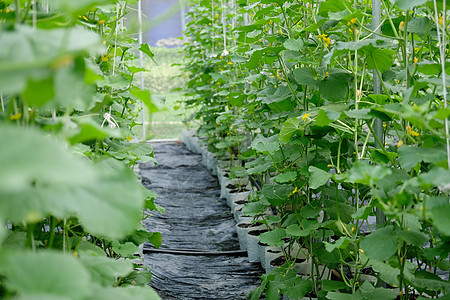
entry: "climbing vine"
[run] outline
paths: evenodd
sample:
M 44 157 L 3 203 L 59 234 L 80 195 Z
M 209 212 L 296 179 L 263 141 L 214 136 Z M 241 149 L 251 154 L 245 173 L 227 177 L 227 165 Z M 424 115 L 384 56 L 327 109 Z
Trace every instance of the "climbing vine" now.
M 137 118 L 141 110 L 141 100 L 151 111 L 155 108 L 151 101 L 149 92 L 141 89 L 134 84 L 134 76 L 145 69 L 140 68 L 136 58 L 138 51 L 153 57 L 147 44 L 136 45 L 134 35 L 124 25 L 124 18 L 137 1 L 73 1 L 51 0 L 13 1 L 0 1 L 0 143 L 0 299 L 160 299 L 148 285 L 151 275 L 137 255 L 139 246 L 148 241 L 159 247 L 161 240 L 161 234 L 146 231 L 139 221 L 148 215 L 148 209 L 163 211 L 154 202 L 156 194 L 142 187 L 132 169 L 138 161 L 153 161 L 153 150 L 148 144 L 133 142 Z
M 192 118 L 202 121 L 197 133 L 211 152 L 219 158 L 239 161 L 239 167 L 230 168 L 234 176 L 249 177 L 253 191 L 243 212 L 265 225 L 269 231 L 260 235 L 260 241 L 271 246 L 297 248 L 294 256 L 285 251 L 285 264 L 262 276 L 262 285 L 249 295 L 257 300 L 264 292 L 267 299 L 278 299 L 282 293 L 292 300 L 306 296 L 330 299 L 405 299 L 447 296 L 450 288 L 448 281 L 438 276 L 449 272 L 450 203 L 449 198 L 449 140 L 448 119 L 450 112 L 447 107 L 448 37 L 447 3 L 442 1 L 408 1 L 398 0 L 348 1 L 328 0 L 324 1 L 274 0 L 209 1 L 192 0 L 186 32 L 189 40 L 185 48 L 189 61 L 186 65 L 188 108 L 196 108 Z M 301 252 L 311 266 L 308 272 L 299 272 L 296 262 Z M 383 13 L 375 17 L 377 9 Z M 377 225 L 370 221 L 376 217 Z

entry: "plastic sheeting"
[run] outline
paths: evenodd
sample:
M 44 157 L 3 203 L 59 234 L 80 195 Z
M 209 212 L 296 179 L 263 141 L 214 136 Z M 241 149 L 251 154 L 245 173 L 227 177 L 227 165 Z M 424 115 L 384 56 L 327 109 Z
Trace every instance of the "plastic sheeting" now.
M 157 203 L 167 209 L 164 214 L 155 213 L 143 222 L 148 231 L 160 231 L 163 237 L 163 243 L 160 249 L 192 249 L 198 251 L 226 251 L 239 250 L 239 244 L 236 233 L 235 222 L 224 199 L 220 199 L 220 188 L 217 181 L 201 163 L 201 155 L 194 154 L 187 150 L 184 145 L 177 143 L 157 143 L 152 145 L 155 151 L 155 155 L 158 165 L 154 167 L 153 163 L 141 164 L 140 171 L 144 185 L 158 194 Z M 249 263 L 247 256 L 207 255 L 187 255 L 160 253 L 145 254 L 145 263 L 150 266 L 153 275 L 150 285 L 157 291 L 163 299 L 247 299 L 248 293 L 260 284 L 259 278 L 263 271 L 258 263 Z M 146 243 L 145 247 L 152 247 Z

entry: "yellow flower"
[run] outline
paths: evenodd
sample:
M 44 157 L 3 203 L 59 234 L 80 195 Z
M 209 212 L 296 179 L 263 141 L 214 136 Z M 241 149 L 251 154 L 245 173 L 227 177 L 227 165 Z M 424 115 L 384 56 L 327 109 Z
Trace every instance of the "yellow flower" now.
M 403 145 L 403 141 L 401 140 L 400 140 L 397 145 L 397 147 L 401 147 Z
M 415 47 L 414 50 L 416 53 L 419 52 L 420 48 L 419 47 Z
M 350 23 L 351 22 L 353 24 L 354 24 L 358 21 L 356 20 L 358 19 L 355 18 L 351 19 Z
M 320 35 L 319 35 L 316 37 L 320 40 L 321 39 L 326 40 L 324 39 L 328 36 L 326 34 L 322 34 Z
M 363 253 L 364 253 L 364 250 L 363 249 L 359 249 L 360 252 Z
M 8 119 L 13 120 L 17 120 L 21 118 L 22 117 L 22 113 L 20 112 L 16 114 L 9 117 L 11 118 Z
M 323 40 L 325 44 L 325 47 L 328 47 L 331 43 L 331 39 L 327 37 L 328 38 L 324 38 Z
M 233 87 L 236 85 L 232 84 L 229 86 Z
M 399 30 L 402 31 L 404 27 L 404 23 L 405 25 L 404 21 L 401 21 L 399 25 Z
M 83 15 L 82 18 L 87 21 L 88 21 L 88 18 L 87 17 Z
M 298 192 L 298 188 L 296 186 L 295 189 L 292 191 L 290 195 L 293 195 Z
M 283 34 L 282 30 L 280 28 L 279 33 L 282 34 Z
M 406 128 L 408 134 L 409 133 L 411 132 L 411 126 L 408 125 Z
M 106 45 L 106 41 L 101 42 L 104 44 L 102 45 Z
M 229 65 L 230 65 L 234 64 L 231 62 L 226 63 Z
M 105 21 L 103 20 L 99 20 L 98 23 L 99 25 L 103 25 Z
M 413 131 L 412 131 L 411 130 L 410 135 L 416 137 L 421 135 L 417 132 Z
M 307 113 L 303 115 L 302 118 L 302 119 L 305 123 L 310 116 L 310 113 Z
M 330 164 L 328 164 L 327 167 L 331 168 L 333 166 Z
M 219 18 L 219 14 L 215 14 L 217 15 L 214 17 Z
M 443 26 L 443 16 L 441 16 L 438 21 L 439 25 L 442 26 Z
M 128 136 L 125 138 L 129 141 L 131 141 L 133 139 L 129 136 Z
M 329 76 L 329 72 L 328 71 L 325 73 L 325 77 L 328 77 Z
M 414 65 L 418 62 L 418 58 L 416 56 L 414 59 Z

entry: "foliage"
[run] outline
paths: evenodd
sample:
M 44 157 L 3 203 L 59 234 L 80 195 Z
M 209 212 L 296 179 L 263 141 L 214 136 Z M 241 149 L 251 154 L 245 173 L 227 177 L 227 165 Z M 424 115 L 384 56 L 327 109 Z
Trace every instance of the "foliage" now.
M 254 188 L 248 210 L 271 231 L 260 236 L 260 241 L 270 245 L 296 245 L 304 250 L 314 269 L 325 266 L 330 270 L 323 278 L 317 272 L 293 278 L 296 258 L 286 253 L 286 264 L 274 273 L 263 275 L 261 287 L 250 294 L 253 299 L 258 299 L 265 289 L 267 299 L 278 299 L 281 292 L 291 298 L 296 287 L 303 292 L 307 287 L 309 295 L 330 299 L 409 299 L 414 296 L 449 296 L 450 284 L 436 275 L 438 269 L 449 272 L 449 203 L 448 118 L 450 114 L 445 102 L 447 84 L 442 70 L 450 74 L 447 66 L 448 46 L 442 39 L 448 42 L 447 11 L 443 11 L 443 1 L 437 1 L 436 12 L 432 1 L 380 1 L 383 13 L 380 28 L 373 24 L 371 1 L 281 1 L 277 0 L 219 1 L 192 0 L 186 34 L 190 39 L 185 48 L 189 61 L 186 65 L 188 105 L 199 111 L 191 117 L 203 121 L 197 133 L 204 137 L 210 151 L 223 158 L 231 156 L 241 163 Z M 364 280 L 365 271 L 376 277 L 378 287 Z M 376 228 L 368 223 L 380 211 Z M 264 213 L 268 208 L 275 213 L 275 218 Z M 381 78 L 381 90 L 377 89 L 377 78 Z
M 153 149 L 145 143 L 131 143 L 136 118 L 140 112 L 138 101 L 144 98 L 149 109 L 154 107 L 149 94 L 132 84 L 134 75 L 141 70 L 135 67 L 135 54 L 138 50 L 133 39 L 123 27 L 123 18 L 136 1 L 110 0 L 56 1 L 0 1 L 0 92 L 1 100 L 0 123 L 0 166 L 0 299 L 159 299 L 158 295 L 147 285 L 150 279 L 150 271 L 135 265 L 132 260 L 142 243 L 149 241 L 159 248 L 161 235 L 146 231 L 139 221 L 146 216 L 144 209 L 163 210 L 153 202 L 157 195 L 142 187 L 132 169 L 138 160 L 153 161 Z M 151 52 L 147 45 L 141 45 L 142 51 L 151 56 Z

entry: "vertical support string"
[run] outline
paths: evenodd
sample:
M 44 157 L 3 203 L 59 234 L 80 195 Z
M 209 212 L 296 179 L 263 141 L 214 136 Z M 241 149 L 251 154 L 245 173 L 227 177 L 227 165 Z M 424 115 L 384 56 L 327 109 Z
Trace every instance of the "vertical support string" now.
M 373 20 L 372 22 L 373 26 L 373 30 L 377 33 L 381 33 L 381 27 L 380 29 L 381 19 L 381 4 L 380 0 L 372 0 L 372 12 Z M 374 121 L 374 131 L 379 140 L 382 144 L 380 146 L 376 140 L 375 142 L 375 147 L 383 147 L 384 140 L 383 125 L 380 119 L 376 118 Z M 373 94 L 381 94 L 381 78 L 379 78 L 377 70 L 373 70 Z M 382 226 L 385 222 L 385 216 L 382 210 L 376 208 L 376 222 L 377 226 Z
M 437 32 L 439 44 L 440 58 L 442 69 L 443 94 L 444 106 L 446 109 L 448 105 L 447 100 L 446 74 L 445 67 L 445 59 L 446 41 L 445 36 L 446 38 L 446 1 L 443 1 L 443 25 L 442 40 L 441 37 L 439 19 L 436 0 L 433 0 Z M 445 129 L 447 149 L 447 159 L 448 167 L 450 170 L 450 145 L 449 128 L 448 117 L 445 120 Z
M 143 44 L 142 21 L 142 5 L 141 0 L 139 0 L 138 3 L 138 11 L 139 31 L 139 35 L 138 39 L 139 45 Z M 143 102 L 141 104 L 142 109 L 141 111 L 142 131 L 142 141 L 146 141 L 146 136 L 145 115 L 145 106 Z M 140 71 L 140 88 L 144 90 L 144 84 L 143 71 Z M 143 68 L 143 55 L 142 51 L 139 51 L 139 54 L 140 68 Z
M 226 17 L 225 19 L 226 12 L 226 8 L 225 1 L 223 0 L 221 0 L 222 12 L 222 22 L 223 32 L 223 36 L 224 42 L 223 40 L 224 46 L 224 50 L 226 53 L 227 49 L 226 30 Z

